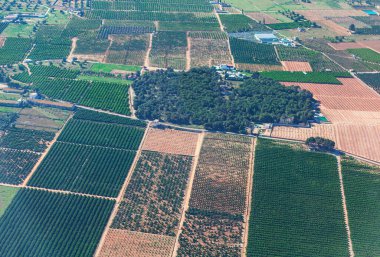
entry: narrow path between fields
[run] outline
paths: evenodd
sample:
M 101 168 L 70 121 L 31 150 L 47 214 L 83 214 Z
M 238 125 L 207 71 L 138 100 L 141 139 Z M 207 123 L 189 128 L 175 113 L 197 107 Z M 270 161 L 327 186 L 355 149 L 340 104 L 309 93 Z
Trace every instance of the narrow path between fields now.
M 186 71 L 189 71 L 191 67 L 191 39 L 189 35 L 189 32 L 186 33 L 187 42 L 186 59 Z
M 75 38 L 72 38 L 72 43 L 70 52 L 68 58 L 67 56 L 67 61 L 70 62 L 74 61 L 73 60 L 73 57 L 75 50 L 77 46 L 77 42 L 78 38 L 77 37 L 73 37 Z
M 105 63 L 106 63 L 107 58 L 109 55 L 110 49 L 113 43 L 113 39 L 114 38 L 110 37 L 109 36 L 110 40 L 109 46 L 108 46 L 106 51 L 105 52 L 102 62 Z
M 152 32 L 149 36 L 149 44 L 146 54 L 144 64 L 145 67 L 149 67 L 150 65 L 150 61 L 149 59 L 150 53 L 152 49 L 153 34 Z
M 346 226 L 348 241 L 348 245 L 350 257 L 354 257 L 355 255 L 353 248 L 351 237 L 351 233 L 349 224 L 348 213 L 346 202 L 343 179 L 342 173 L 341 158 L 340 156 L 337 156 L 338 167 L 338 171 L 339 175 L 340 185 L 342 197 L 342 201 L 344 214 L 344 218 Z
M 247 182 L 247 186 L 246 205 L 246 210 L 244 216 L 244 227 L 242 240 L 243 242 L 243 248 L 241 254 L 242 257 L 245 257 L 247 253 L 246 252 L 247 247 L 248 243 L 249 221 L 249 219 L 251 211 L 251 206 L 253 194 L 252 195 L 253 190 L 253 186 L 254 166 L 255 150 L 256 148 L 257 140 L 256 138 L 252 138 L 250 157 L 249 166 L 249 170 Z
M 94 255 L 92 256 L 96 257 L 100 255 L 101 251 L 102 248 L 106 240 L 107 235 L 111 227 L 113 221 L 118 211 L 118 209 L 122 200 L 128 185 L 130 181 L 136 166 L 139 159 L 142 151 L 142 147 L 145 141 L 148 130 L 150 126 L 149 122 L 148 125 L 146 129 L 143 137 L 141 141 L 135 157 L 128 174 L 120 191 L 115 204 L 112 212 L 109 218 L 106 226 L 104 230 L 101 238 L 97 246 L 97 248 Z
M 129 107 L 131 114 L 131 118 L 136 119 L 137 119 L 136 114 L 135 116 L 136 111 L 133 106 L 135 94 L 134 90 L 130 84 L 128 91 L 129 99 Z
M 181 218 L 179 222 L 176 238 L 175 244 L 173 250 L 172 257 L 176 257 L 179 246 L 179 239 L 185 219 L 186 215 L 185 217 L 187 211 L 189 207 L 189 203 L 191 195 L 193 183 L 197 166 L 205 134 L 203 131 L 198 137 L 198 140 L 196 149 L 193 161 L 192 168 L 190 173 L 187 187 L 183 203 Z

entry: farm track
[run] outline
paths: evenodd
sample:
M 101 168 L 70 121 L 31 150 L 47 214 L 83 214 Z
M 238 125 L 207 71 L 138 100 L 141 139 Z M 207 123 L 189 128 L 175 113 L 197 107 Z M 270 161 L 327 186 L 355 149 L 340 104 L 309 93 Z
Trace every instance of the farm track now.
M 133 86 L 129 86 L 128 92 L 129 98 L 129 107 L 131 114 L 131 118 L 136 119 L 137 119 L 136 114 L 135 116 L 136 110 L 135 110 L 133 105 L 134 101 L 135 93 L 132 87 Z
M 73 37 L 75 38 L 72 38 L 72 43 L 70 52 L 68 58 L 67 56 L 67 61 L 70 62 L 72 62 L 74 53 L 77 46 L 77 42 L 78 38 L 77 37 Z
M 344 214 L 344 219 L 346 227 L 348 240 L 348 245 L 350 257 L 354 257 L 355 255 L 353 248 L 353 246 L 351 236 L 351 232 L 349 224 L 348 212 L 346 203 L 346 199 L 345 195 L 343 179 L 342 172 L 341 157 L 339 156 L 337 156 L 338 170 L 339 174 L 340 186 L 342 197 L 342 202 Z
M 141 155 L 142 149 L 147 133 L 150 124 L 148 124 L 143 137 L 141 141 L 135 157 L 128 174 L 126 178 L 118 196 L 112 212 L 110 216 L 101 238 L 99 242 L 95 252 L 93 256 L 96 257 L 100 256 L 101 250 L 106 240 L 107 235 L 111 227 L 113 221 L 118 211 L 119 207 L 132 176 L 138 161 Z
M 189 32 L 186 33 L 187 42 L 186 59 L 186 71 L 189 71 L 191 67 L 191 38 L 189 36 Z
M 150 65 L 150 58 L 149 60 L 150 53 L 152 49 L 153 34 L 151 33 L 149 37 L 149 43 L 148 50 L 147 50 L 144 62 L 144 66 L 147 67 L 151 66 Z
M 244 215 L 244 227 L 242 240 L 243 242 L 243 247 L 241 257 L 246 257 L 247 254 L 246 251 L 248 243 L 249 223 L 249 219 L 251 211 L 252 196 L 253 188 L 254 164 L 255 152 L 256 148 L 257 140 L 256 138 L 252 138 L 250 162 L 249 167 L 249 173 L 247 181 L 247 186 L 246 207 L 246 211 Z
M 194 156 L 192 169 L 189 177 L 188 184 L 185 196 L 183 203 L 183 208 L 181 218 L 179 222 L 177 235 L 176 236 L 175 244 L 173 250 L 172 257 L 176 257 L 179 246 L 179 239 L 186 216 L 186 211 L 188 210 L 192 189 L 194 179 L 197 166 L 205 134 L 204 132 L 199 135 L 198 140 L 196 151 Z
M 48 153 L 54 144 L 57 140 L 59 136 L 73 116 L 74 115 L 70 115 L 70 116 L 62 127 L 56 134 L 54 138 L 50 143 L 44 152 L 43 152 L 38 161 L 35 165 L 22 184 L 25 187 L 31 178 Z

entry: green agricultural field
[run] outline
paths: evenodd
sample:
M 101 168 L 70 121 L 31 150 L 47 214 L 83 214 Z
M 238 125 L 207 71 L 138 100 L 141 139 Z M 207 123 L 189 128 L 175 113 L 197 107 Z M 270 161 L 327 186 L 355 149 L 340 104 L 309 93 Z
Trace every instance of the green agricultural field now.
M 93 256 L 115 202 L 108 200 L 83 196 L 48 192 L 43 190 L 21 189 L 17 194 L 0 219 L 0 237 L 1 239 L 0 256 L 15 257 L 23 256 L 58 257 L 76 256 L 87 257 Z
M 247 256 L 300 256 L 317 257 L 348 256 L 348 241 L 343 212 L 337 161 L 336 157 L 328 154 L 312 152 L 303 149 L 301 145 L 285 143 L 278 141 L 259 139 L 255 155 L 252 203 L 249 225 Z
M 96 63 L 91 66 L 91 71 L 96 72 L 104 72 L 109 73 L 113 71 L 113 70 L 117 70 L 133 72 L 141 71 L 142 66 L 130 65 L 112 64 L 100 63 Z
M 47 156 L 40 165 L 28 184 L 32 186 L 62 190 L 97 195 L 113 197 L 117 197 L 123 183 L 128 173 L 136 152 L 93 146 L 89 146 L 58 142 L 52 148 Z
M 344 158 L 342 161 L 342 168 L 344 185 L 351 235 L 355 256 L 380 256 L 380 172 L 380 168 L 376 166 L 371 166 L 362 162 L 357 161 L 351 158 Z
M 276 71 L 275 71 L 270 71 L 266 72 L 260 72 L 260 76 L 273 79 L 277 81 L 284 82 L 289 82 L 310 83 L 333 84 L 342 84 L 336 77 L 351 77 L 350 73 L 332 72 L 311 72 L 307 73 L 301 72 Z
M 5 211 L 12 201 L 16 194 L 19 190 L 18 188 L 4 186 L 0 186 L 0 218 L 4 213 Z
M 129 85 L 133 83 L 133 81 L 129 80 L 125 80 L 115 77 L 105 77 L 95 76 L 81 75 L 77 78 L 80 80 L 83 80 L 93 82 L 99 82 L 112 83 L 116 83 L 125 85 Z
M 144 133 L 144 129 L 130 126 L 111 124 L 75 119 L 70 121 L 62 132 L 58 139 L 59 141 L 73 143 L 97 146 L 109 147 L 130 150 L 137 150 Z
M 380 65 L 380 54 L 370 49 L 366 48 L 361 48 L 357 49 L 348 49 L 348 53 L 349 52 L 354 55 L 365 61 L 376 63 L 379 63 Z
M 93 121 L 97 122 L 110 123 L 115 124 L 128 125 L 145 128 L 147 125 L 147 123 L 141 120 L 135 119 L 131 119 L 118 116 L 114 115 L 110 115 L 105 113 L 83 109 L 79 109 L 75 114 L 74 119 Z
M 34 24 L 18 24 L 10 23 L 7 28 L 3 31 L 1 35 L 7 37 L 16 37 L 29 38 L 33 31 L 33 28 Z

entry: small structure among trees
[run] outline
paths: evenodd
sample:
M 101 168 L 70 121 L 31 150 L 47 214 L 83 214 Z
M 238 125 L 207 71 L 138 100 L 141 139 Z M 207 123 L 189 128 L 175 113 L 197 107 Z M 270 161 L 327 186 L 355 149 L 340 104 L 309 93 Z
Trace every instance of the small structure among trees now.
M 334 150 L 335 144 L 335 142 L 329 139 L 324 138 L 320 137 L 310 137 L 305 141 L 306 145 L 310 147 L 310 149 L 314 150 L 323 151 L 330 151 Z

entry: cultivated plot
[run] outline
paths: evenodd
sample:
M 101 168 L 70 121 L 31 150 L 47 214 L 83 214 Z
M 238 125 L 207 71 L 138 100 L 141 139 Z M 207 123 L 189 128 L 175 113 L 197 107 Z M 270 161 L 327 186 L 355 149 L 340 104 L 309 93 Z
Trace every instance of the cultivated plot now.
M 171 236 L 175 236 L 177 232 L 187 181 L 192 165 L 192 158 L 188 156 L 183 156 L 159 153 L 155 152 L 143 151 L 131 178 L 115 219 L 113 221 L 112 228 L 123 229 L 148 233 Z
M 59 257 L 76 256 L 92 256 L 114 205 L 114 201 L 68 194 L 52 193 L 40 190 L 25 189 L 21 189 L 6 210 L 0 221 L 0 236 L 1 240 L 0 255 L 12 257 L 15 256 L 55 256 Z
M 379 200 L 380 190 L 380 170 L 378 166 L 372 166 L 362 162 L 357 161 L 352 158 L 343 158 L 342 163 L 342 170 L 349 222 L 354 251 L 356 256 L 376 256 L 380 255 L 380 204 Z
M 139 232 L 125 230 L 115 229 L 110 229 L 107 235 L 106 240 L 103 246 L 99 256 L 104 257 L 112 257 L 117 256 L 134 257 L 138 256 L 141 257 L 168 257 L 172 256 L 172 253 L 175 242 L 175 237 L 143 233 Z
M 198 141 L 199 134 L 197 133 L 183 131 L 170 129 L 161 129 L 149 128 L 147 133 L 146 138 L 142 147 L 143 150 L 154 151 L 165 153 L 173 154 L 194 156 L 196 149 Z
M 348 240 L 344 220 L 337 162 L 336 158 L 331 155 L 310 152 L 303 150 L 298 146 L 292 146 L 268 140 L 258 140 L 255 156 L 255 165 L 251 215 L 249 221 L 249 230 L 247 256 L 287 256 L 295 254 L 301 256 L 348 256 Z

